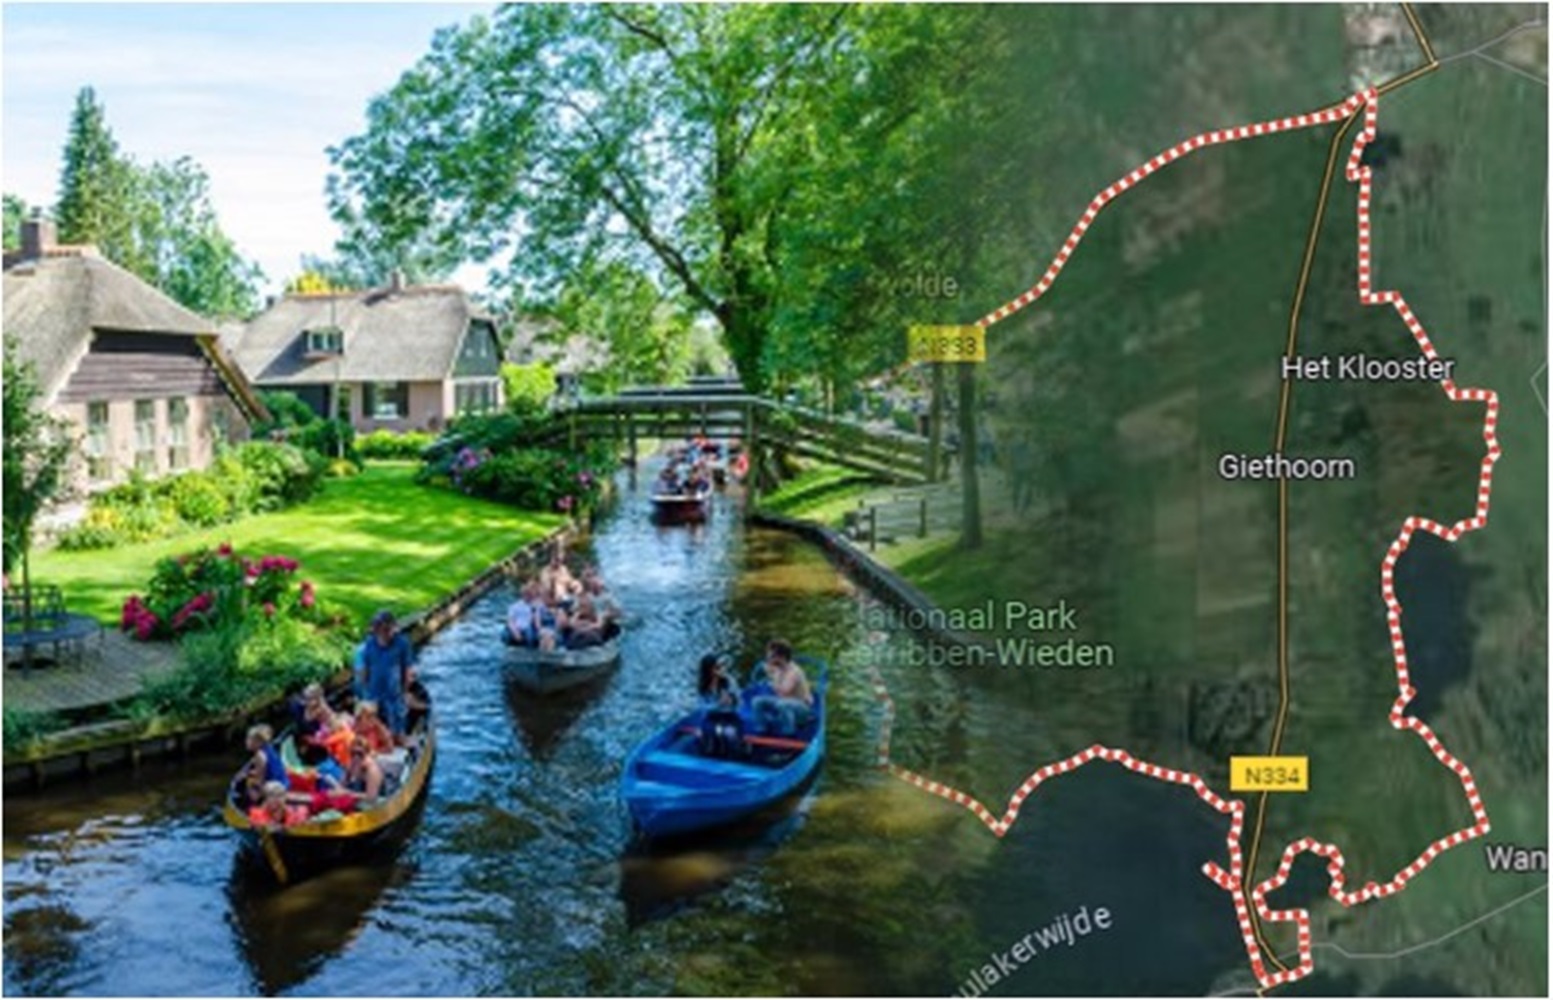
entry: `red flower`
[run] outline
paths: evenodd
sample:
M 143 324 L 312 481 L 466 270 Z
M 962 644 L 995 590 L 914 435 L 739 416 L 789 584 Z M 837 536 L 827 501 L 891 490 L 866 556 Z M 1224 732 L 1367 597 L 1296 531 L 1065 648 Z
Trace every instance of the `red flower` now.
M 265 602 L 262 606 L 262 611 L 266 617 L 273 617 L 276 611 L 276 607 L 273 602 Z
M 223 542 L 217 549 L 217 554 L 222 557 L 229 557 L 233 555 L 233 548 L 230 542 Z

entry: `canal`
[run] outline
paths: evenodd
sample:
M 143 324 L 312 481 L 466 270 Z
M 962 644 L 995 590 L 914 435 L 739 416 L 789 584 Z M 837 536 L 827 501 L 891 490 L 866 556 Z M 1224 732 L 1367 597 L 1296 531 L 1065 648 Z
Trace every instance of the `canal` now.
M 1092 768 L 1043 790 L 1001 843 L 967 814 L 882 775 L 873 767 L 880 715 L 864 666 L 870 641 L 859 595 L 813 547 L 785 534 L 745 525 L 735 496 L 721 497 L 706 526 L 658 528 L 646 518 L 644 494 L 622 478 L 621 499 L 578 556 L 596 563 L 631 616 L 620 669 L 597 685 L 541 703 L 503 682 L 498 630 L 511 590 L 494 591 L 420 651 L 420 671 L 438 702 L 440 754 L 421 826 L 395 861 L 341 870 L 279 890 L 241 856 L 216 807 L 237 757 L 225 754 L 150 766 L 4 802 L 4 991 L 31 994 L 946 994 L 958 990 L 972 968 L 1063 914 L 1106 907 L 1111 925 L 1028 963 L 992 993 L 1205 992 L 1243 961 L 1228 900 L 1196 871 L 1202 860 L 1223 854 L 1223 824 L 1193 798 L 1133 776 Z M 828 762 L 808 793 L 741 827 L 657 853 L 631 845 L 617 791 L 621 763 L 634 744 L 693 702 L 694 664 L 703 651 L 734 650 L 743 670 L 771 635 L 833 661 Z M 889 671 L 906 763 L 927 770 L 1020 756 L 1041 712 L 949 671 Z

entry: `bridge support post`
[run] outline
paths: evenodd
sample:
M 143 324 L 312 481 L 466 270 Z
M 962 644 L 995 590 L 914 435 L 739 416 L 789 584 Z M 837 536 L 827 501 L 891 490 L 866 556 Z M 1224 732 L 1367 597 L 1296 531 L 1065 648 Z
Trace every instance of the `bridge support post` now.
M 638 463 L 638 450 L 636 426 L 633 414 L 627 412 L 625 416 L 629 463 L 633 469 Z

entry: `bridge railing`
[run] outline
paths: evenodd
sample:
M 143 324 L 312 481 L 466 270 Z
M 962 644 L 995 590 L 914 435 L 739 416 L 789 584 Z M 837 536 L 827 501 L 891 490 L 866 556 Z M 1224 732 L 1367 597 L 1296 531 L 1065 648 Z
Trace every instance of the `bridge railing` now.
M 617 396 L 577 400 L 555 413 L 555 419 L 532 438 L 534 443 L 556 446 L 592 437 L 633 438 L 637 436 L 686 437 L 701 434 L 717 437 L 738 437 L 781 446 L 795 454 L 851 468 L 902 483 L 929 480 L 930 444 L 926 437 L 891 428 L 873 428 L 807 408 L 791 406 L 732 387 L 640 387 L 624 390 Z

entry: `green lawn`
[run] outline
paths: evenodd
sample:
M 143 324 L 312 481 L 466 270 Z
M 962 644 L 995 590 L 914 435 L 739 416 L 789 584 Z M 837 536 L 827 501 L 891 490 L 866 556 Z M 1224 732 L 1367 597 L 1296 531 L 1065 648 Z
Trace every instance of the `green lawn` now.
M 247 555 L 284 554 L 301 560 L 300 577 L 314 582 L 322 600 L 338 604 L 363 621 L 378 607 L 389 607 L 402 615 L 424 608 L 529 541 L 540 537 L 565 523 L 559 515 L 526 511 L 415 484 L 411 463 L 371 464 L 361 476 L 329 480 L 314 500 L 291 509 L 169 539 L 102 551 L 36 553 L 33 559 L 33 580 L 62 586 L 69 608 L 116 622 L 125 596 L 143 589 L 158 559 L 227 541 Z

